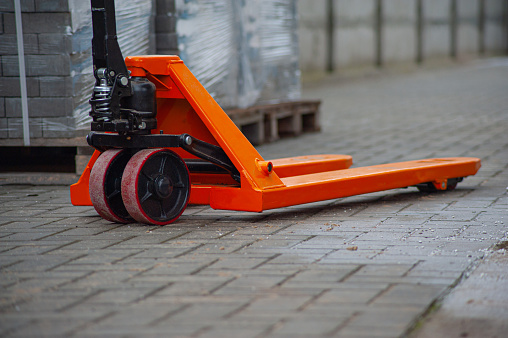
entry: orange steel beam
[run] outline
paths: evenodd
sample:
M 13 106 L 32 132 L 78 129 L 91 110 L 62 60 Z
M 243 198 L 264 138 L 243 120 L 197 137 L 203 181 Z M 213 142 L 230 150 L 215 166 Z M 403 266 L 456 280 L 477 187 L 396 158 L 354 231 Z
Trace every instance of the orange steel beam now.
M 126 64 L 132 75 L 146 77 L 156 85 L 158 129 L 165 134 L 178 134 L 187 133 L 203 141 L 220 146 L 228 156 L 239 172 L 241 177 L 239 185 L 226 175 L 208 174 L 191 174 L 191 187 L 190 204 L 207 204 L 216 209 L 253 211 L 258 212 L 269 209 L 409 186 L 432 181 L 438 189 L 446 189 L 447 179 L 474 175 L 480 167 L 480 160 L 476 158 L 455 158 L 433 159 L 388 164 L 348 169 L 353 163 L 350 155 L 314 155 L 265 161 L 217 103 L 177 56 L 137 56 L 126 58 Z M 78 182 L 71 187 L 71 200 L 74 205 L 91 205 L 88 189 L 90 171 L 99 154 L 96 150 Z M 191 159 L 195 157 L 180 148 L 174 150 L 184 159 Z
M 352 156 L 348 155 L 329 155 L 311 155 L 294 157 L 278 159 L 269 161 L 273 164 L 273 169 L 280 178 L 310 174 L 320 172 L 347 169 L 353 164 Z
M 439 183 L 440 190 L 446 190 L 446 179 L 470 176 L 477 172 L 480 167 L 480 160 L 476 158 L 443 158 L 395 163 L 324 172 L 283 178 L 285 187 L 252 192 L 248 194 L 249 204 L 241 202 L 245 192 L 240 188 L 224 187 L 211 190 L 210 205 L 215 209 L 227 209 L 259 212 L 265 210 L 288 206 L 344 197 L 373 192 L 406 187 L 426 182 L 434 182 Z

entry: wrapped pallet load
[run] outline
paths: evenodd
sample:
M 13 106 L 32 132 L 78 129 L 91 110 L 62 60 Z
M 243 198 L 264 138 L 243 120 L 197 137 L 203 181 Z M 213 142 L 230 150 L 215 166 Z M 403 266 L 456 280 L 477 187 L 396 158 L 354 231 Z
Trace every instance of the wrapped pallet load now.
M 89 129 L 89 100 L 94 82 L 91 52 L 91 39 L 92 35 L 90 1 L 69 0 L 55 1 L 21 2 L 22 36 L 17 36 L 13 1 L 2 1 L 0 11 L 4 19 L 3 32 L 0 36 L 0 53 L 2 69 L 0 76 L 0 140 L 10 139 L 8 145 L 17 144 L 11 140 L 21 140 L 23 137 L 19 63 L 18 59 L 17 40 L 22 38 L 24 46 L 24 57 L 26 68 L 27 96 L 30 137 L 36 140 L 31 145 L 51 145 L 51 139 L 72 138 L 83 136 Z M 154 49 L 150 42 L 150 33 L 153 9 L 151 0 L 116 0 L 116 13 L 120 45 L 125 55 L 153 53 Z
M 124 56 L 150 54 L 178 54 L 198 79 L 255 144 L 277 138 L 286 131 L 291 134 L 297 134 L 301 131 L 318 129 L 316 101 L 310 104 L 298 103 L 300 96 L 300 75 L 298 58 L 297 11 L 295 0 L 115 0 L 118 40 Z M 23 127 L 22 100 L 19 88 L 20 77 L 16 44 L 21 37 L 25 46 L 26 78 L 27 85 L 29 132 L 32 145 L 49 144 L 66 138 L 65 146 L 86 146 L 83 136 L 88 132 L 91 119 L 89 101 L 94 83 L 91 52 L 92 31 L 90 1 L 66 0 L 66 1 L 22 2 L 21 11 L 23 34 L 17 38 L 14 6 L 8 2 L 1 2 L 0 10 L 3 20 L 3 31 L 0 35 L 0 55 L 2 66 L 0 77 L 0 145 L 23 145 Z

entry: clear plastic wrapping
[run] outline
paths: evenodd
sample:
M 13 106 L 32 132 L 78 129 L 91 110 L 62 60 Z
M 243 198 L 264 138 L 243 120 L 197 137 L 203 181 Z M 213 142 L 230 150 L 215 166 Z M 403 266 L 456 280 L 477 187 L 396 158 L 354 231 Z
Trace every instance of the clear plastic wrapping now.
M 227 106 L 234 106 L 236 97 L 238 96 L 236 82 L 238 75 L 238 65 L 236 58 L 235 14 L 234 7 L 236 0 L 188 0 L 177 2 L 177 22 L 176 29 L 178 37 L 178 48 L 181 58 L 189 68 L 216 100 Z
M 90 106 L 89 101 L 94 83 L 92 59 L 92 48 L 91 44 L 92 34 L 90 2 L 80 0 L 70 0 L 74 9 L 72 33 L 73 53 L 71 59 L 71 72 L 74 96 L 74 110 L 73 114 L 76 129 L 88 129 L 91 120 L 89 116 Z M 148 54 L 150 45 L 150 34 L 152 10 L 152 0 L 115 0 L 115 9 L 118 39 L 123 56 Z
M 177 2 L 177 22 L 178 48 L 182 59 L 198 79 L 224 108 L 242 108 L 261 103 L 274 103 L 300 99 L 300 77 L 298 61 L 297 20 L 296 0 L 251 0 L 247 1 L 229 0 L 187 0 Z

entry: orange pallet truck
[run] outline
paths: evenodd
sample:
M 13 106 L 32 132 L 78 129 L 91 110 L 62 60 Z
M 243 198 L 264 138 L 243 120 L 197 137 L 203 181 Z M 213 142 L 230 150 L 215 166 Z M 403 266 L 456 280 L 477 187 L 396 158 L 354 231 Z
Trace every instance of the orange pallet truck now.
M 136 56 L 123 59 L 116 37 L 116 24 L 113 0 L 91 0 L 94 36 L 92 41 L 95 83 L 91 100 L 91 131 L 87 137 L 88 144 L 96 149 L 85 170 L 77 183 L 71 186 L 71 200 L 74 205 L 92 205 L 105 220 L 122 223 L 137 222 L 159 225 L 166 225 L 178 219 L 189 203 L 207 205 L 215 209 L 247 211 L 255 212 L 294 205 L 410 186 L 415 186 L 424 191 L 451 190 L 466 176 L 474 175 L 480 169 L 480 158 L 438 158 L 353 168 L 351 155 L 317 155 L 279 159 L 270 161 L 264 160 L 212 97 L 177 56 Z

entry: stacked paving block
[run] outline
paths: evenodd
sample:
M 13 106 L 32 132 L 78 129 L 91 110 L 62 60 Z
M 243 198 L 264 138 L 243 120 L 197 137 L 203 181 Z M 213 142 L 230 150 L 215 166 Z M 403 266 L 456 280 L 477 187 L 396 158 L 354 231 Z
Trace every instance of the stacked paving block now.
M 75 146 L 83 142 L 82 137 L 87 131 L 89 119 L 89 106 L 88 102 L 94 82 L 92 71 L 91 40 L 92 35 L 91 24 L 90 2 L 82 0 L 22 0 L 21 5 L 30 134 L 32 145 L 55 145 L 66 139 L 79 137 L 79 141 L 68 142 L 64 145 Z M 23 129 L 20 82 L 14 0 L 0 0 L 0 94 L 0 145 L 22 145 Z M 146 54 L 154 50 L 150 30 L 153 25 L 152 0 L 116 0 L 118 30 L 124 34 L 118 39 L 123 50 L 129 54 Z
M 37 138 L 72 137 L 74 128 L 72 93 L 71 62 L 72 54 L 72 41 L 68 31 L 71 24 L 71 14 L 67 3 L 63 1 L 52 1 L 21 1 L 27 89 L 30 118 L 30 137 Z M 0 0 L 0 16 L 3 23 L 0 38 L 0 55 L 1 61 L 0 84 L 0 138 L 22 138 L 21 100 L 17 42 L 14 8 L 14 0 Z

